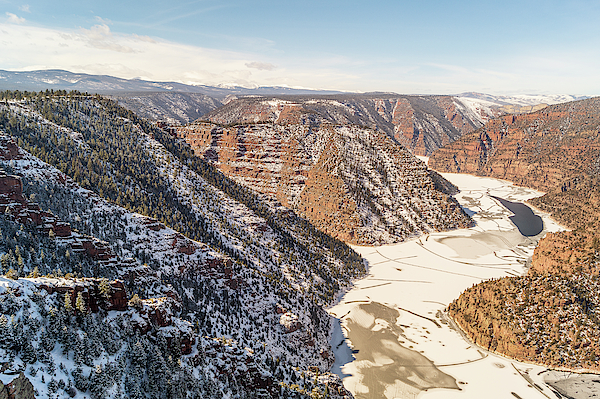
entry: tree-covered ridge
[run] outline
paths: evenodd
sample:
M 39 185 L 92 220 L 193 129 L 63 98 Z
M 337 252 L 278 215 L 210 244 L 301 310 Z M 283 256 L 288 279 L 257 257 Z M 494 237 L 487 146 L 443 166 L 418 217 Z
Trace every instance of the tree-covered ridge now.
M 18 139 L 21 145 L 65 170 L 60 171 L 20 149 L 17 158 L 0 162 L 7 172 L 22 177 L 24 194 L 80 231 L 108 242 L 123 264 L 90 268 L 89 277 L 104 277 L 113 272 L 125 279 L 130 295 L 136 292 L 143 297 L 174 296 L 180 307 L 176 315 L 193 326 L 197 337 L 224 337 L 238 349 L 246 347 L 253 353 L 256 364 L 266 369 L 262 374 L 276 386 L 281 382 L 305 391 L 322 390 L 323 382 L 313 383 L 316 369 L 324 376 L 319 381 L 333 378 L 328 373 L 332 362 L 328 341 L 331 319 L 320 305 L 330 300 L 336 292 L 365 269 L 361 259 L 344 244 L 314 230 L 308 223 L 276 204 L 270 206 L 248 190 L 236 191 L 236 184 L 208 166 L 203 171 L 202 160 L 186 159 L 186 146 L 132 114 L 98 97 L 62 93 L 58 96 L 35 94 L 19 101 L 8 100 L 0 105 L 0 117 L 5 131 Z M 197 242 L 193 245 L 175 231 L 127 210 L 140 210 L 144 204 L 157 219 L 193 237 L 207 237 L 208 246 Z M 243 397 L 236 381 L 224 377 L 216 384 L 221 396 Z M 154 175 L 138 178 L 135 174 L 139 167 L 131 162 L 148 165 Z M 295 397 L 289 390 L 278 390 L 264 397 Z M 195 253 L 179 252 L 178 242 L 195 247 Z M 191 226 L 189 232 L 173 221 L 182 221 Z M 244 365 L 232 360 L 225 363 L 236 369 Z M 153 202 L 165 207 L 150 210 Z M 71 178 L 87 187 L 91 192 L 78 186 Z M 205 367 L 222 363 L 217 358 Z M 169 189 L 166 194 L 156 191 L 162 187 Z M 284 320 L 298 320 L 292 327 Z M 106 180 L 99 172 L 107 172 Z M 81 165 L 77 170 L 71 164 Z M 116 205 L 119 200 L 125 208 Z
M 513 277 L 483 282 L 467 290 L 449 306 L 449 313 L 474 342 L 484 348 L 519 359 L 546 365 L 553 368 L 599 371 L 598 362 L 600 358 L 600 341 L 597 334 L 597 329 L 600 322 L 600 283 L 597 276 L 576 273 L 566 277 L 545 273 L 541 274 L 532 273 L 523 277 Z
M 246 265 L 253 265 L 240 251 L 236 251 L 226 244 L 202 212 L 194 211 L 192 201 L 182 199 L 166 176 L 157 173 L 158 166 L 147 144 L 148 137 L 154 138 L 184 167 L 189 169 L 214 188 L 247 207 L 256 215 L 263 218 L 279 239 L 277 246 L 287 259 L 304 258 L 317 267 L 317 272 L 326 283 L 323 292 L 316 293 L 325 302 L 330 301 L 339 288 L 337 280 L 348 280 L 363 272 L 364 266 L 359 256 L 346 245 L 318 231 L 309 223 L 290 212 L 274 212 L 272 205 L 263 201 L 250 191 L 229 179 L 203 160 L 195 156 L 188 146 L 112 101 L 103 98 L 74 94 L 47 95 L 29 95 L 18 103 L 9 102 L 0 115 L 0 121 L 7 133 L 17 138 L 19 145 L 44 161 L 54 165 L 84 187 L 96 192 L 113 203 L 160 220 L 191 238 L 207 243 Z M 4 98 L 20 95 L 4 93 Z

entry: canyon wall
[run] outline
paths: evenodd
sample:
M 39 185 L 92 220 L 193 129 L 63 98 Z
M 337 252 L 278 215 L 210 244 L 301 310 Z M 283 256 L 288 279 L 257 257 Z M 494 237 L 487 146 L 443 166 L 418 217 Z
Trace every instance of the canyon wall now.
M 219 113 L 209 114 L 210 122 L 199 122 L 171 130 L 191 145 L 197 155 L 210 162 L 229 177 L 293 210 L 307 219 L 320 230 L 344 241 L 356 244 L 380 244 L 397 242 L 430 231 L 438 231 L 468 226 L 471 221 L 452 197 L 448 195 L 449 184 L 443 184 L 443 179 L 432 174 L 425 165 L 383 131 L 353 124 L 338 114 L 334 119 L 343 123 L 333 123 L 321 113 L 307 108 L 302 104 L 285 101 L 266 100 L 262 101 L 245 101 L 235 107 L 224 107 Z

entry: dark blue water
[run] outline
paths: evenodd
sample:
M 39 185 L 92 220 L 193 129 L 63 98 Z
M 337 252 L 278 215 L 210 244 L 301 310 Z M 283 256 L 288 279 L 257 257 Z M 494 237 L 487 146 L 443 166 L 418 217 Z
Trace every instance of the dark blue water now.
M 533 212 L 527 205 L 520 203 L 512 202 L 499 197 L 491 196 L 493 198 L 497 200 L 506 208 L 511 211 L 514 215 L 509 217 L 511 221 L 518 229 L 523 236 L 535 236 L 542 232 L 544 226 L 541 218 L 533 213 Z

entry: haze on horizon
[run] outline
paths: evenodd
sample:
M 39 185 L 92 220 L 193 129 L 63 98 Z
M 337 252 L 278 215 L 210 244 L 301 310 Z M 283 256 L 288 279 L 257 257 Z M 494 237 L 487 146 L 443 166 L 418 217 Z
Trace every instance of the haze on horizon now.
M 349 91 L 386 91 L 421 94 L 453 94 L 470 91 L 498 94 L 557 94 L 600 95 L 600 24 L 600 2 L 591 0 L 478 2 L 463 0 L 457 2 L 417 1 L 382 1 L 374 5 L 359 1 L 314 1 L 292 2 L 265 0 L 249 2 L 233 0 L 172 1 L 167 3 L 154 0 L 130 2 L 78 0 L 59 2 L 1 0 L 0 17 L 0 69 L 13 70 L 61 69 L 77 72 L 152 80 L 214 85 L 270 86 L 275 85 Z

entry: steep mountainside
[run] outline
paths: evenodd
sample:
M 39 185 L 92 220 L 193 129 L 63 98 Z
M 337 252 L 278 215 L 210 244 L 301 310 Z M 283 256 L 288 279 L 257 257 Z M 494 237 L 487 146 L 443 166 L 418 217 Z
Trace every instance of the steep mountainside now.
M 164 121 L 171 124 L 185 124 L 196 120 L 205 114 L 221 106 L 221 101 L 203 94 L 197 93 L 183 93 L 162 92 L 158 93 L 126 93 L 109 96 L 124 107 L 131 110 L 139 116 L 159 121 Z
M 574 230 L 555 234 L 548 234 L 537 247 L 527 276 L 486 282 L 466 291 L 449 308 L 450 313 L 477 344 L 518 358 L 558 367 L 599 372 L 600 344 L 596 331 L 600 318 L 600 287 L 599 278 L 600 238 L 597 232 L 600 225 L 600 188 L 598 176 L 600 161 L 600 97 L 565 104 L 553 105 L 529 115 L 505 116 L 490 122 L 483 127 L 433 154 L 428 165 L 440 171 L 463 172 L 508 179 L 518 184 L 546 191 L 545 195 L 531 201 L 533 205 L 552 214 L 554 218 Z
M 252 121 L 256 123 L 226 127 L 212 123 L 202 122 L 177 128 L 176 133 L 190 143 L 197 154 L 212 163 L 224 173 L 249 188 L 273 198 L 307 218 L 320 230 L 348 242 L 359 244 L 376 244 L 396 242 L 429 231 L 438 231 L 466 226 L 471 222 L 456 202 L 445 190 L 448 186 L 440 176 L 431 173 L 424 164 L 381 131 L 349 124 L 345 114 L 336 115 L 336 120 L 345 124 L 335 124 L 315 111 L 308 110 L 299 104 L 270 99 L 268 104 L 244 99 L 241 104 L 257 105 L 242 116 L 242 122 Z M 233 123 L 232 109 L 229 105 L 210 115 L 211 120 Z
M 10 237 L 3 227 L 3 238 L 15 237 L 4 246 L 13 278 L 35 271 L 46 274 L 60 264 L 54 278 L 68 272 L 67 280 L 48 283 L 20 278 L 5 285 L 7 298 L 19 290 L 23 309 L 34 315 L 33 319 L 11 307 L 1 308 L 10 328 L 35 329 L 48 323 L 47 318 L 59 311 L 69 334 L 53 343 L 63 350 L 53 352 L 54 359 L 31 361 L 21 344 L 0 346 L 12 369 L 22 370 L 38 386 L 51 377 L 58 383 L 55 396 L 65 397 L 72 386 L 86 397 L 106 397 L 112 391 L 127 397 L 179 397 L 184 389 L 199 397 L 293 397 L 307 391 L 324 392 L 326 382 L 331 396 L 345 393 L 336 377 L 327 374 L 333 361 L 328 342 L 331 320 L 321 307 L 365 270 L 362 259 L 343 243 L 325 235 L 287 209 L 271 201 L 267 203 L 221 174 L 169 135 L 108 100 L 79 94 L 59 95 L 4 93 L 6 100 L 0 104 L 0 123 L 8 137 L 2 140 L 3 168 L 23 183 L 20 206 L 36 208 L 22 201 L 37 201 L 41 210 L 53 212 L 70 230 L 40 232 L 21 221 Z M 101 313 L 86 316 L 89 299 L 70 317 L 63 286 L 76 286 L 75 275 L 90 278 L 119 278 L 129 296 L 135 293 L 145 300 L 132 300 L 122 316 Z M 72 336 L 116 337 L 113 347 L 99 347 L 91 354 L 92 360 L 81 362 L 67 344 Z M 104 256 L 79 263 L 87 244 L 70 244 L 77 235 L 103 240 Z M 151 374 L 147 379 L 138 376 L 159 369 L 156 362 L 178 363 L 171 371 L 178 376 Z M 42 354 L 41 344 L 57 338 L 31 335 L 30 344 Z M 51 241 L 42 252 L 30 242 L 37 233 Z M 169 331 L 177 336 L 176 340 L 156 338 Z M 38 298 L 45 298 L 47 313 L 36 304 Z M 58 375 L 45 364 L 62 364 Z M 157 317 L 161 304 L 165 304 L 165 313 Z M 19 196 L 9 191 L 10 202 Z M 175 342 L 184 349 L 169 349 Z

